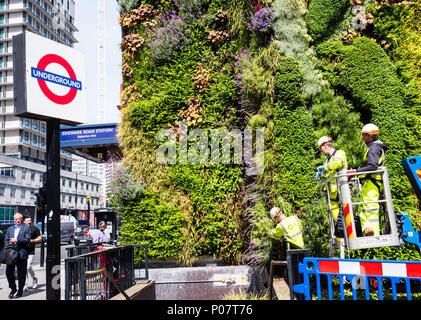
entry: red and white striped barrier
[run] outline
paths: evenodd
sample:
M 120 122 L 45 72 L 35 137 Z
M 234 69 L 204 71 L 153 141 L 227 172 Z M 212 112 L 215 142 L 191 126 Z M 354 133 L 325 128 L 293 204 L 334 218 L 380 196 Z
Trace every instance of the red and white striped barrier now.
M 354 275 L 361 275 L 380 276 L 389 277 L 412 278 L 421 278 L 421 263 L 401 262 L 397 261 L 389 262 L 356 261 L 330 260 L 321 260 L 319 262 L 319 272 L 322 273 L 345 274 Z

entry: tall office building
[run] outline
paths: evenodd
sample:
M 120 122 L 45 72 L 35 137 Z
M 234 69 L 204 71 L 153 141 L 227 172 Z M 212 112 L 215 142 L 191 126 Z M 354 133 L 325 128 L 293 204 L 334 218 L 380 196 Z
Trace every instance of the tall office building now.
M 74 17 L 75 5 L 74 0 L 0 0 L 0 129 L 0 153 L 8 156 L 41 164 L 46 164 L 46 122 L 14 116 L 13 71 L 13 49 L 12 37 L 27 30 L 72 47 L 76 40 L 73 33 L 77 30 L 74 24 Z M 61 152 L 61 167 L 65 170 L 71 170 L 71 154 Z
M 18 159 L 19 161 L 11 163 L 4 161 L 0 164 L 0 211 L 0 223 L 9 220 L 11 213 L 17 210 L 29 213 L 35 210 L 35 201 L 34 194 L 42 184 L 41 178 L 27 186 L 24 192 L 10 174 L 16 178 L 17 172 L 25 172 L 30 169 L 37 178 L 44 170 L 39 170 L 46 165 L 46 122 L 38 120 L 19 117 L 14 116 L 13 69 L 13 44 L 12 37 L 26 31 L 32 32 L 71 47 L 77 42 L 74 33 L 78 31 L 74 24 L 75 0 L 0 0 L 0 155 Z M 61 169 L 65 172 L 70 172 L 72 167 L 72 154 L 61 150 Z M 70 203 L 79 198 L 76 194 L 62 197 L 62 208 L 70 207 Z M 42 167 L 22 165 L 23 160 Z M 13 199 L 16 194 L 23 194 L 17 199 Z M 2 190 L 10 190 L 5 193 L 2 198 Z M 25 198 L 27 193 L 31 198 Z M 79 205 L 84 203 L 77 200 Z M 78 176 L 79 180 L 84 178 Z M 62 172 L 62 177 L 66 175 Z
M 95 178 L 99 180 L 100 185 L 99 186 L 99 206 L 104 207 L 106 206 L 106 188 L 107 184 L 106 175 L 106 169 L 104 163 L 96 163 L 94 162 L 76 155 L 73 155 L 72 172 Z

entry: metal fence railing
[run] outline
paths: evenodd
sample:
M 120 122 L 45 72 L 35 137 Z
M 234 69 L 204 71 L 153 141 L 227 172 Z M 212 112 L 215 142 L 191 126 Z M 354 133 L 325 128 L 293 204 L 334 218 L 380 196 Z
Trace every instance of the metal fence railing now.
M 311 300 L 315 299 L 320 300 L 344 300 L 348 299 L 357 300 L 369 300 L 373 299 L 384 300 L 411 300 L 414 298 L 420 298 L 421 286 L 421 262 L 417 261 L 377 260 L 338 259 L 314 258 L 306 257 L 299 265 L 299 272 L 303 274 L 303 283 L 294 286 L 294 292 L 304 294 L 305 300 Z
M 107 300 L 121 292 L 122 290 L 126 290 L 134 284 L 134 263 L 133 259 L 134 247 L 130 245 L 121 245 L 123 246 L 98 247 L 100 248 L 91 252 L 78 255 L 74 255 L 69 258 L 65 259 L 65 300 Z M 73 254 L 91 250 L 92 246 L 87 246 L 70 253 Z M 92 248 L 96 249 L 98 245 Z
M 143 262 L 140 258 L 137 264 L 134 265 L 137 266 L 137 268 L 135 268 L 135 280 L 149 280 L 149 276 L 148 255 L 148 245 L 146 244 L 133 244 L 135 256 L 138 251 L 138 250 L 143 249 L 144 258 Z M 141 270 L 144 269 L 144 276 L 141 276 Z
M 67 258 L 69 258 L 77 256 L 84 254 L 90 253 L 93 251 L 94 251 L 104 243 L 96 243 L 94 244 L 87 244 L 74 246 L 68 247 L 65 248 L 67 252 Z

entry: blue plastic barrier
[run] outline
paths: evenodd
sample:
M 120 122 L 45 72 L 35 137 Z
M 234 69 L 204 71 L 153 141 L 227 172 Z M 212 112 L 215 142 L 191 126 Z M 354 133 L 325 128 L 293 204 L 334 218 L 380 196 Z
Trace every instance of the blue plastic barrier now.
M 412 293 L 411 289 L 416 287 L 419 293 L 421 282 L 421 262 L 409 261 L 383 260 L 331 259 L 327 258 L 316 258 L 306 257 L 299 265 L 299 272 L 303 274 L 303 283 L 294 285 L 293 291 L 304 295 L 305 300 L 311 300 L 313 294 L 317 295 L 317 299 L 320 300 L 327 295 L 329 300 L 334 300 L 332 280 L 339 283 L 340 300 L 345 300 L 345 285 L 343 279 L 346 279 L 352 289 L 352 296 L 353 300 L 357 300 L 357 289 L 361 289 L 365 291 L 365 300 L 370 300 L 370 292 L 378 293 L 378 300 L 383 300 L 384 296 L 383 292 L 384 286 L 384 282 L 390 282 L 393 300 L 398 300 L 398 292 L 404 283 L 407 300 L 412 300 Z M 327 287 L 322 287 L 321 277 L 326 278 L 326 283 Z M 310 277 L 315 277 L 316 284 L 314 289 L 314 281 L 311 281 Z

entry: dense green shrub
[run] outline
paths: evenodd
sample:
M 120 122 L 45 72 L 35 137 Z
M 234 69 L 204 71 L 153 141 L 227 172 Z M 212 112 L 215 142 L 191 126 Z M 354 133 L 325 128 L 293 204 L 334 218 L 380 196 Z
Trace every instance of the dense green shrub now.
M 321 198 L 313 198 L 310 202 L 306 203 L 304 216 L 301 219 L 303 227 L 303 238 L 306 248 L 309 252 L 309 256 L 320 257 L 329 257 L 329 251 L 330 229 L 326 207 L 326 201 L 324 197 Z
M 202 166 L 173 166 L 170 177 L 173 183 L 186 192 L 190 194 L 192 205 L 192 209 L 191 214 L 193 219 L 192 223 L 189 227 L 195 229 L 191 231 L 198 236 L 190 238 L 189 244 L 197 257 L 216 254 L 220 257 L 227 261 L 234 262 L 238 257 L 239 252 L 242 252 L 244 244 L 243 233 L 242 227 L 244 223 L 241 220 L 240 212 L 233 210 L 235 206 L 235 194 L 239 192 L 239 182 L 241 182 L 241 172 L 238 168 L 221 165 L 217 165 L 204 167 Z
M 363 125 L 360 120 L 360 114 L 354 109 L 353 105 L 342 96 L 335 94 L 333 89 L 324 88 L 312 106 L 312 114 L 316 139 L 325 136 L 329 136 L 333 139 L 334 147 L 338 148 L 346 152 L 347 158 L 348 168 L 356 168 L 360 165 L 362 155 L 365 151 L 365 145 L 362 140 L 360 132 Z M 318 165 L 323 164 L 326 158 L 320 151 L 316 155 L 320 155 Z M 314 144 L 316 147 L 316 140 Z
M 301 90 L 303 83 L 303 75 L 300 69 L 299 63 L 296 59 L 289 57 L 284 57 L 280 59 L 278 67 L 275 74 L 275 92 L 277 95 L 279 100 L 283 101 L 286 105 L 290 107 L 294 107 L 300 105 L 304 102 L 302 98 Z
M 183 246 L 184 238 L 182 231 L 185 222 L 185 218 L 181 214 L 178 209 L 163 202 L 158 195 L 147 191 L 140 201 L 132 201 L 123 207 L 121 219 L 122 226 L 121 231 L 122 238 L 124 243 L 143 244 L 148 244 L 148 254 L 151 259 L 158 259 L 177 258 Z
M 385 260 L 420 260 L 421 258 L 418 249 L 414 244 L 408 244 L 403 247 L 387 247 L 371 249 L 359 250 L 349 250 L 350 258 L 364 259 Z
M 372 13 L 374 17 L 374 22 L 373 35 L 383 44 L 389 54 L 396 63 L 398 73 L 401 75 L 405 82 L 410 83 L 419 90 L 421 89 L 421 35 L 419 31 L 421 27 L 420 17 L 421 15 L 421 4 L 418 0 L 404 4 L 400 3 L 378 6 L 370 4 L 369 9 Z
M 311 0 L 308 9 L 307 20 L 307 24 L 309 35 L 317 42 L 321 40 L 328 35 L 328 34 L 342 19 L 346 10 L 350 8 L 349 0 Z
M 314 140 L 312 120 L 311 115 L 303 105 L 303 101 L 300 91 L 303 81 L 303 74 L 297 60 L 288 57 L 280 60 L 278 68 L 275 77 L 275 90 L 278 94 L 279 100 L 275 105 L 274 118 L 273 134 L 275 138 L 274 148 L 276 157 L 278 161 L 278 166 L 279 174 L 277 180 L 276 188 L 282 197 L 294 204 L 295 208 L 303 208 L 304 204 L 310 200 L 314 195 L 314 185 L 312 170 L 314 167 Z
M 293 203 L 297 209 L 302 209 L 305 203 L 313 198 L 315 186 L 314 180 L 313 169 L 315 167 L 313 146 L 315 138 L 313 134 L 311 116 L 304 106 L 299 107 L 294 110 L 289 110 L 281 103 L 277 103 L 277 108 L 275 112 L 273 133 L 276 137 L 274 146 L 276 157 L 278 164 L 279 175 L 276 179 L 276 189 L 284 198 Z

